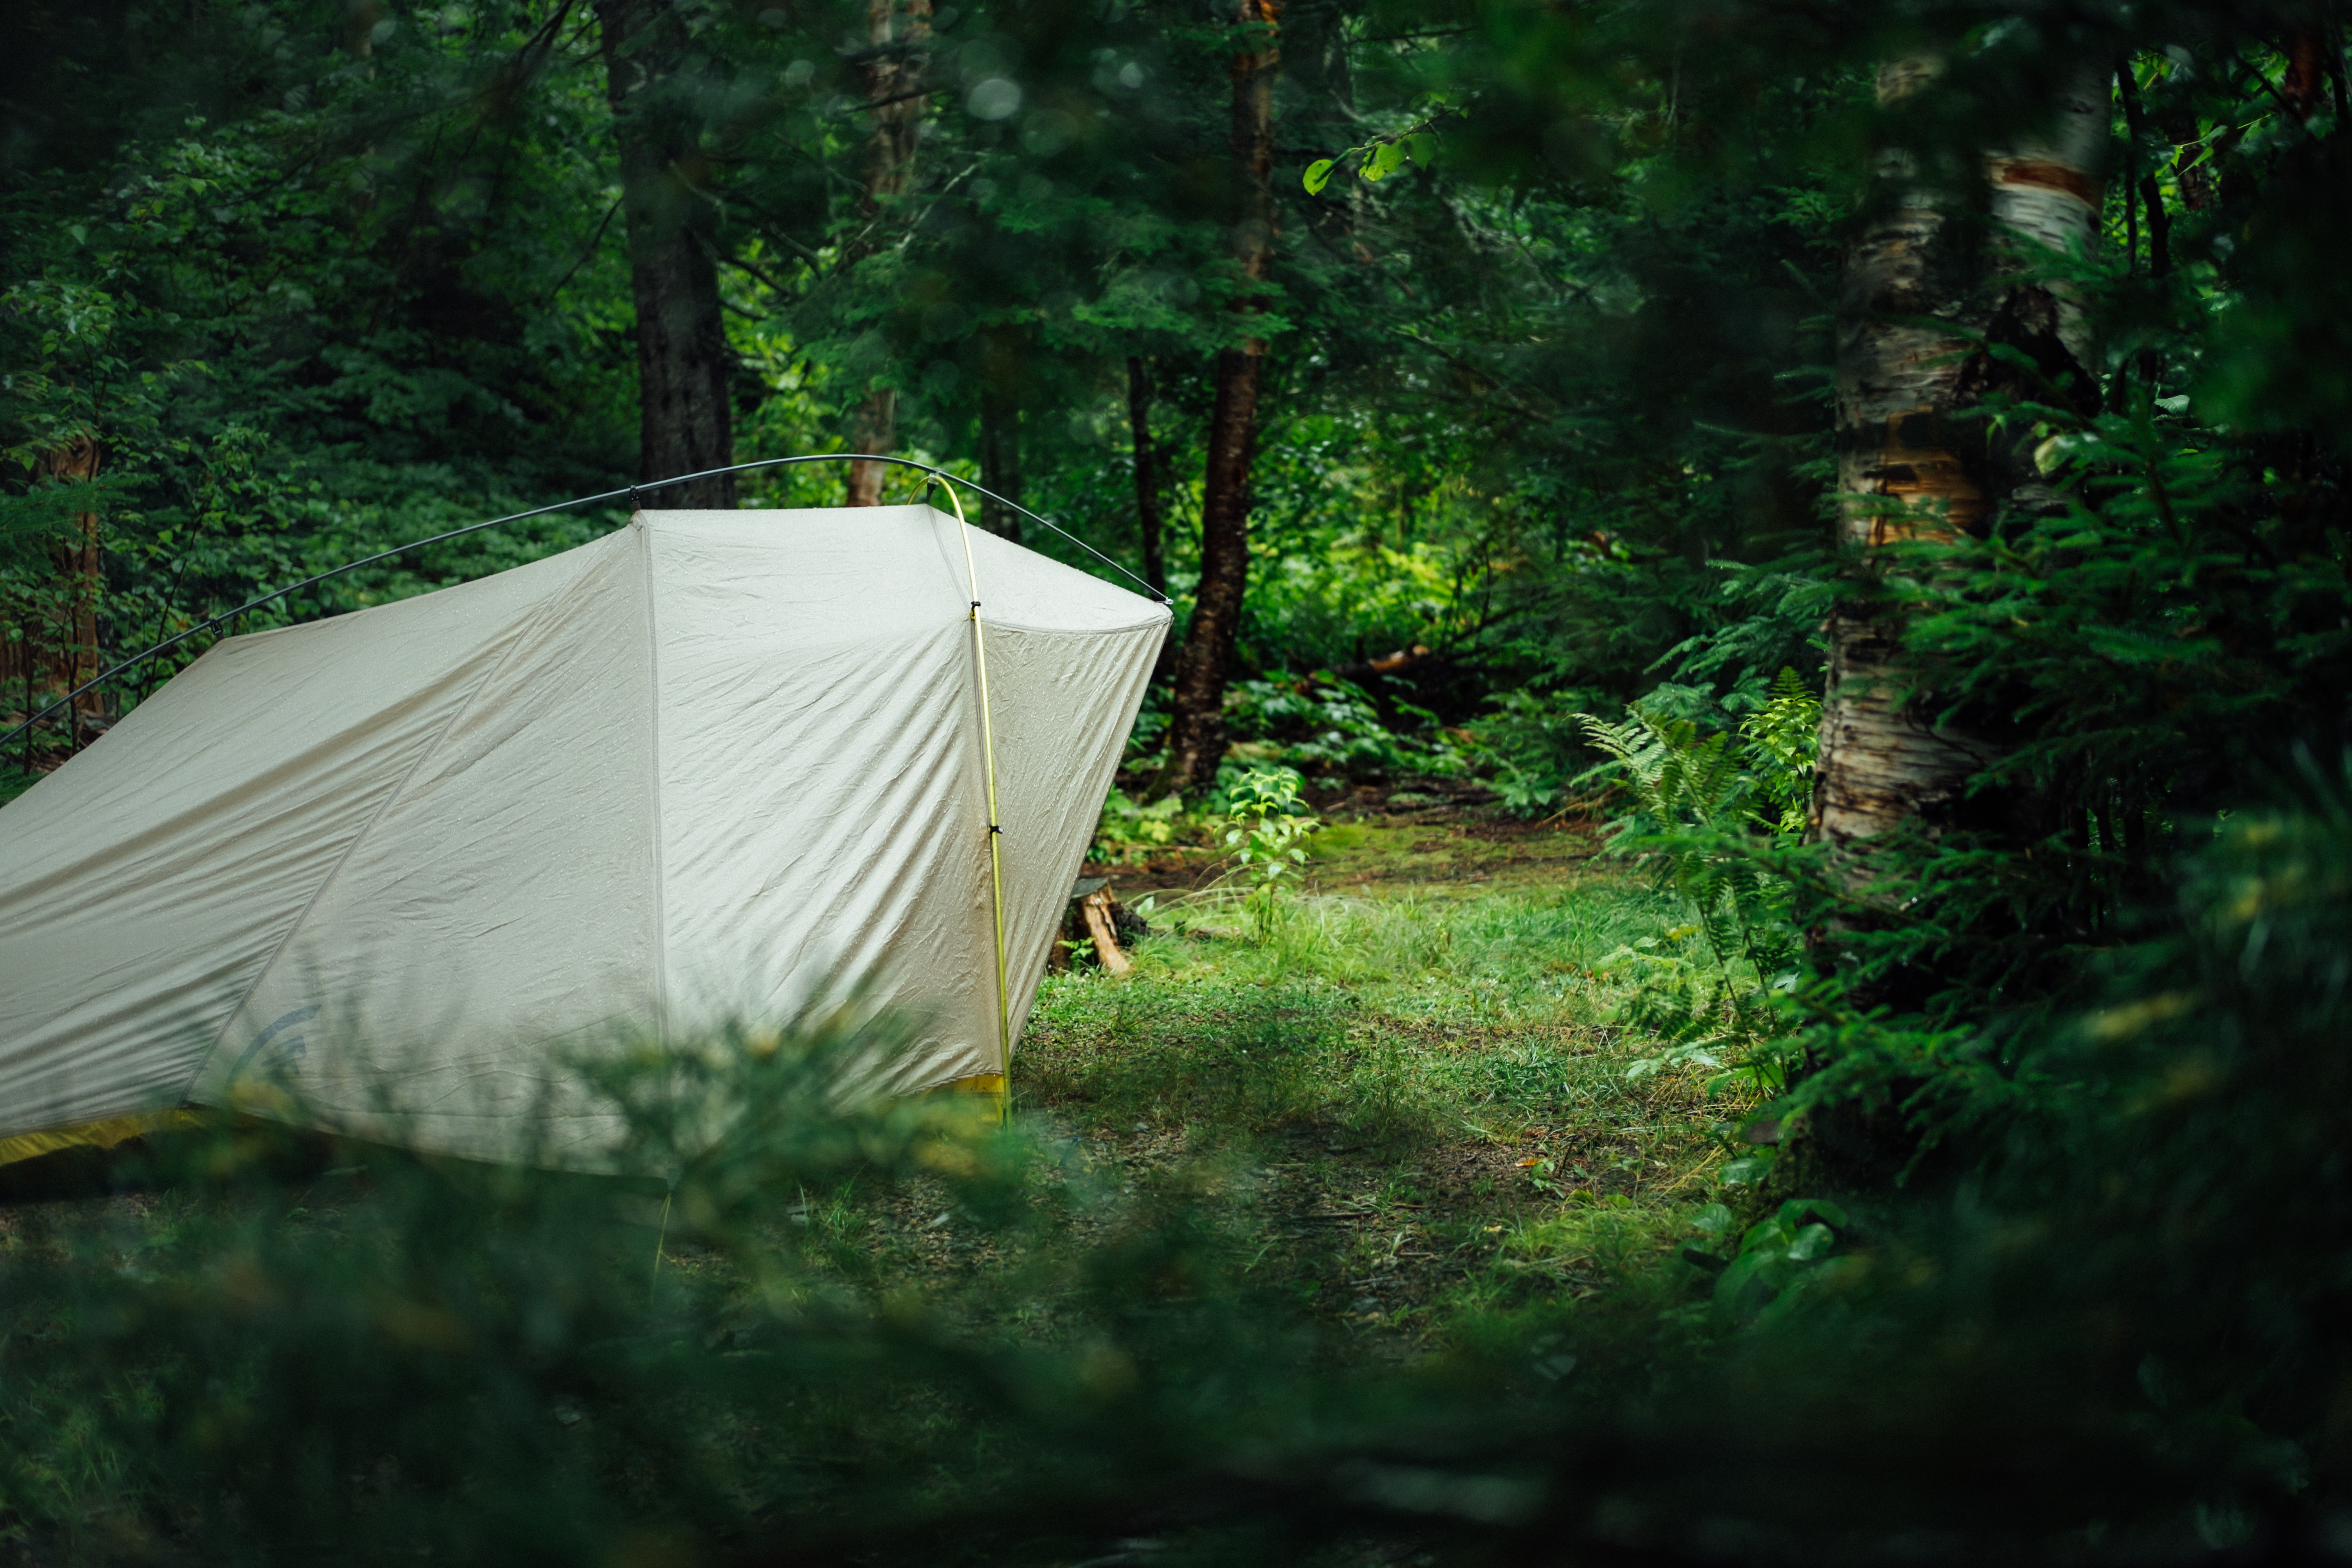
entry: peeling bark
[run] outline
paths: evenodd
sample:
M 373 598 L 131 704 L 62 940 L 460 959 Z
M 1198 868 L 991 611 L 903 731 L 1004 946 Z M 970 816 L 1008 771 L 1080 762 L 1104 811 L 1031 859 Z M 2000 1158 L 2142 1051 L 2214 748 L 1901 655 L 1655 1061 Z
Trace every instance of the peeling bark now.
M 1266 344 L 1253 335 L 1219 354 L 1203 486 L 1200 577 L 1192 620 L 1176 668 L 1167 763 L 1152 793 L 1198 794 L 1212 785 L 1227 744 L 1223 710 L 1247 581 L 1249 487 Z M 1273 92 L 1279 65 L 1278 0 L 1237 0 L 1237 20 L 1259 47 L 1236 53 L 1233 59 L 1232 147 L 1241 173 L 1243 197 L 1233 230 L 1234 253 L 1245 278 L 1261 282 L 1270 276 L 1277 225 L 1271 184 L 1274 151 Z M 1252 317 L 1265 310 L 1265 298 L 1252 295 L 1236 302 L 1236 310 Z
M 2016 436 L 1988 437 L 1985 422 L 1954 416 L 1999 391 L 2022 392 L 2045 402 L 2092 395 L 2089 345 L 2080 304 L 2061 288 L 2019 276 L 2036 247 L 2084 251 L 2096 239 L 2100 198 L 2096 163 L 2107 132 L 2104 78 L 2082 81 L 2055 108 L 2048 138 L 1987 156 L 1991 242 L 1969 246 L 1957 194 L 1928 187 L 1905 153 L 1885 153 L 1874 171 L 1879 201 L 1847 251 L 1839 335 L 1837 405 L 1840 538 L 1864 558 L 1901 540 L 1949 538 L 1983 530 L 2000 510 L 2055 504 Z M 1865 595 L 1840 604 L 1826 626 L 1832 646 L 1811 831 L 1843 861 L 1850 882 L 1867 879 L 1855 849 L 1913 820 L 1933 831 L 1956 818 L 1970 777 L 2002 752 L 2000 739 L 1933 719 L 1933 695 L 1911 690 L 1898 615 Z M 1938 71 L 1932 62 L 1903 61 L 1881 71 L 1882 104 L 1930 88 Z M 1973 334 L 2026 355 L 2032 374 L 1973 344 Z

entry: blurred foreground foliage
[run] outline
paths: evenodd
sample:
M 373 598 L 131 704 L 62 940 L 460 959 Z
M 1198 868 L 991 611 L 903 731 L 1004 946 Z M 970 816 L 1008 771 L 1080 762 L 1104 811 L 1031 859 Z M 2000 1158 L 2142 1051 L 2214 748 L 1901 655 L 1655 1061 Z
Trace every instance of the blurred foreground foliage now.
M 1366 1357 L 1250 1275 L 1215 1157 L 1125 1194 L 1027 1121 L 1003 1128 L 969 1100 L 843 1103 L 844 1066 L 893 1037 L 888 1025 L 825 1022 L 604 1065 L 596 1079 L 627 1128 L 610 1174 L 589 1176 L 309 1144 L 255 1122 L 155 1140 L 148 1156 L 174 1181 L 134 1218 L 123 1203 L 25 1207 L 0 1258 L 0 1521 L 29 1562 L 563 1561 L 938 1563 L 1496 1561 L 1809 1562 L 2311 1560 L 2335 1555 L 2352 1511 L 2352 1244 L 2337 1187 L 2352 1134 L 2343 1044 L 2352 1012 L 2352 779 L 2312 765 L 2280 805 L 2231 817 L 2184 867 L 2178 904 L 2107 957 L 2096 1005 L 2053 1017 L 2028 1040 L 2032 1107 L 1970 1178 L 1897 1198 L 1711 1207 L 1670 1268 L 1686 1281 L 1655 1321 L 1570 1310 L 1398 1367 Z M 905 1189 L 938 1208 L 954 1261 L 925 1277 L 890 1264 L 880 1198 Z

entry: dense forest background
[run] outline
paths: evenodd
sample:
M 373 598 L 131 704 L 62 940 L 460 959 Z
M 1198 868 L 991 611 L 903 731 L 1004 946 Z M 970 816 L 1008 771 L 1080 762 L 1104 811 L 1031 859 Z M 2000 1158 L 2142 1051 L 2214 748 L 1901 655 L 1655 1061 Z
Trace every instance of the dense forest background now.
M 2246 5 L 1627 0 L 1618 5 L 634 0 L 446 5 L 17 5 L 0 23 L 1 710 L 22 718 L 129 655 L 318 570 L 488 516 L 760 457 L 870 450 L 936 461 L 1055 521 L 1173 595 L 1179 633 L 1130 751 L 1129 812 L 1173 792 L 1214 805 L 1243 762 L 1286 763 L 1315 784 L 1470 775 L 1529 820 L 1584 808 L 1690 910 L 1704 959 L 1659 961 L 1638 1022 L 1757 1097 L 1731 1140 L 1747 1245 L 1690 1259 L 1748 1303 L 1693 1350 L 1683 1318 L 1579 1351 L 1596 1368 L 1566 1392 L 1465 1372 L 1333 1405 L 1248 1319 L 1120 1318 L 1171 1372 L 1146 1390 L 1052 1415 L 1004 1380 L 995 1432 L 1061 1467 L 949 1511 L 1015 1542 L 1036 1509 L 1114 1534 L 1213 1518 L 1272 1562 L 1379 1521 L 1398 1552 L 1657 1561 L 2335 1559 L 2352 1537 L 2352 1234 L 2345 1198 L 2352 634 L 2344 466 L 2352 407 L 2352 186 L 2342 20 L 2327 0 Z M 620 525 L 618 503 L 468 535 L 255 607 L 233 630 L 335 613 L 493 571 Z M 714 479 L 656 503 L 779 506 L 917 499 L 912 480 L 846 462 Z M 12 768 L 50 769 L 209 644 L 206 631 L 16 734 Z M 1184 1406 L 1185 1378 L 1232 1356 L 1258 1372 L 1251 1401 Z M 838 1522 L 834 1555 L 941 1549 Z M 934 1352 L 885 1335 L 825 1346 L 843 1364 Z M 986 523 L 1049 553 L 1071 547 L 995 505 Z M 1120 1416 L 1163 1424 L 1152 1445 L 1105 1436 Z
M 1660 656 L 1725 618 L 1718 569 L 1818 541 L 1826 420 L 1820 379 L 1844 193 L 1790 147 L 1718 188 L 1682 168 L 1698 107 L 1627 82 L 1578 111 L 1601 139 L 1546 154 L 1446 105 L 1504 94 L 1491 112 L 1548 117 L 1570 81 L 1486 84 L 1458 28 L 1306 7 L 1282 18 L 1264 281 L 1253 282 L 1232 243 L 1255 187 L 1231 150 L 1230 19 L 1050 8 L 997 14 L 679 7 L 644 37 L 646 112 L 680 149 L 633 240 L 605 50 L 617 18 L 563 9 L 23 12 L 14 23 L 7 140 L 10 402 L 13 676 L 46 689 L 314 570 L 485 516 L 734 458 L 878 447 L 950 464 L 1069 527 L 1193 603 L 1203 510 L 1229 504 L 1208 469 L 1221 353 L 1254 337 L 1266 347 L 1246 490 L 1249 574 L 1235 674 L 1292 679 L 1404 656 L 1377 691 L 1391 727 L 1462 722 L 1506 690 L 1620 699 L 1657 683 Z M 247 618 L 248 629 L 459 579 L 613 527 L 621 508 L 538 521 L 368 572 Z M 663 405 L 644 461 L 632 253 L 674 231 L 688 265 L 683 380 L 719 378 L 716 407 Z M 1450 115 L 1425 167 L 1304 191 L 1309 160 Z M 1867 88 L 1826 78 L 1777 93 L 1756 130 L 1818 136 Z M 743 479 L 745 504 L 838 503 L 854 482 L 840 465 Z M 1731 686 L 1805 657 L 1801 628 L 1745 659 Z M 100 555 L 60 571 L 77 514 L 92 518 Z M 112 707 L 152 687 L 169 663 L 127 676 Z

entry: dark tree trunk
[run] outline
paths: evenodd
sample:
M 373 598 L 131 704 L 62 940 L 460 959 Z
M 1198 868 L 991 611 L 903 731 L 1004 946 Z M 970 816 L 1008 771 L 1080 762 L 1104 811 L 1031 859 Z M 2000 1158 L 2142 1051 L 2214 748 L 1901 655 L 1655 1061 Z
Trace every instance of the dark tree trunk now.
M 889 206 L 910 187 L 924 102 L 919 91 L 927 63 L 932 10 L 930 0 L 867 0 L 868 50 L 862 71 L 872 110 L 860 210 L 861 225 L 844 247 L 844 263 L 850 267 L 878 250 L 878 235 Z M 889 455 L 896 444 L 897 391 L 887 384 L 875 384 L 861 398 L 852 423 L 851 450 L 877 455 Z M 852 462 L 846 500 L 854 506 L 880 504 L 887 463 Z
M 95 512 L 75 513 L 73 542 L 58 550 L 58 563 L 72 583 L 69 649 L 63 672 L 67 690 L 96 679 L 103 668 L 100 645 L 99 611 L 103 590 L 100 518 Z M 58 456 L 50 470 L 66 478 L 87 481 L 97 478 L 100 454 L 96 442 L 84 436 Z M 83 716 L 103 716 L 107 702 L 106 692 L 93 688 L 71 703 L 69 742 L 77 752 L 82 744 Z
M 1246 586 L 1250 479 L 1266 345 L 1254 335 L 1219 354 L 1203 488 L 1200 577 L 1191 625 L 1177 662 L 1167 762 L 1153 793 L 1201 794 L 1212 785 L 1227 745 L 1223 710 Z M 1273 91 L 1280 59 L 1275 34 L 1279 0 L 1237 0 L 1237 18 L 1254 46 L 1233 58 L 1232 147 L 1241 173 L 1242 199 L 1234 229 L 1234 252 L 1245 276 L 1260 282 L 1269 277 L 1276 226 L 1271 184 L 1273 155 Z M 1262 296 L 1238 300 L 1236 310 L 1254 317 L 1265 307 Z
M 1163 534 L 1158 461 L 1150 426 L 1152 388 L 1148 361 L 1132 355 L 1127 360 L 1129 411 L 1135 472 L 1137 515 L 1145 581 L 1157 592 L 1166 593 Z
M 1264 360 L 1263 353 L 1236 348 L 1220 353 L 1204 483 L 1199 577 L 1192 622 L 1176 666 L 1168 761 L 1155 794 L 1174 790 L 1195 795 L 1212 786 L 1227 745 L 1223 710 L 1246 585 L 1248 488 Z
M 680 71 L 690 37 L 669 0 L 596 0 L 608 89 L 618 140 L 641 379 L 641 480 L 650 480 L 725 467 L 732 462 L 730 378 L 733 357 L 723 330 L 712 234 L 712 208 L 700 188 L 707 170 Z M 730 509 L 737 503 L 734 476 L 721 475 L 650 494 L 649 505 Z
M 2171 220 L 2162 197 L 2158 173 L 2153 166 L 2143 172 L 2136 168 L 2142 138 L 2147 128 L 2131 71 L 2130 62 L 2126 60 L 2117 72 L 2118 87 L 2131 138 L 2126 176 L 2137 175 L 2125 194 L 2127 219 L 2136 220 L 2139 211 L 2145 211 L 2149 241 L 2150 276 L 2159 281 L 2170 273 L 2169 231 Z M 2132 205 L 2132 188 L 2137 192 L 2141 206 Z M 2126 258 L 2127 268 L 2137 265 L 2137 255 Z M 2137 249 L 2135 221 L 2133 246 Z
M 1023 500 L 1021 408 L 1014 392 L 985 387 L 981 396 L 981 461 L 982 488 L 1015 504 Z M 982 503 L 982 523 L 992 531 L 1016 543 L 1022 540 L 1021 513 L 1013 507 L 983 496 Z
M 859 402 L 853 423 L 850 445 L 854 451 L 887 456 L 895 443 L 896 392 L 889 387 L 871 388 Z M 852 506 L 874 506 L 881 503 L 884 482 L 892 464 L 859 460 L 850 463 L 845 503 Z

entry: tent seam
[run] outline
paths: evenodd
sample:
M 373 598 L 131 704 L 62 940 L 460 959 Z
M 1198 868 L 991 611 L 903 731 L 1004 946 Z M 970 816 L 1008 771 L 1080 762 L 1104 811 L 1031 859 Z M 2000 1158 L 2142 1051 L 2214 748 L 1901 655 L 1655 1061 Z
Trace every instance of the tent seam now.
M 452 730 L 469 711 L 482 691 L 502 672 L 550 610 L 580 578 L 576 577 L 552 590 L 518 630 L 509 647 L 481 677 L 403 774 L 373 815 L 353 836 L 268 955 L 252 981 L 222 1018 L 213 1040 L 189 1077 L 183 1098 L 197 1085 L 226 1038 L 226 1030 L 247 1005 L 354 853 L 403 795 L 417 771 L 436 753 Z
M 661 700 L 656 583 L 651 529 L 638 521 L 641 542 L 641 580 L 645 596 L 648 681 L 648 731 L 650 826 L 654 893 L 655 1023 L 656 1042 L 666 1050 L 670 1043 L 670 996 L 668 951 L 669 928 L 664 847 L 665 818 L 662 805 L 663 754 L 660 739 Z
M 990 624 L 999 629 L 1053 636 L 1094 637 L 1119 636 L 1172 625 L 1172 615 L 1163 614 L 1130 624 L 1109 626 L 1074 628 L 1035 625 L 1003 618 L 994 619 Z

